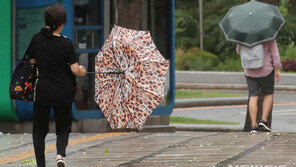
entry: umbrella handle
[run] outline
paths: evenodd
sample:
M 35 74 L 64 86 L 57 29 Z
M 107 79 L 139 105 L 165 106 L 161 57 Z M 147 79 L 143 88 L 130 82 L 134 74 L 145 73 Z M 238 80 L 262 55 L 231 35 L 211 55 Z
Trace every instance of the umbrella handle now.
M 123 74 L 126 72 L 124 71 L 112 71 L 108 72 L 88 72 L 85 74 Z

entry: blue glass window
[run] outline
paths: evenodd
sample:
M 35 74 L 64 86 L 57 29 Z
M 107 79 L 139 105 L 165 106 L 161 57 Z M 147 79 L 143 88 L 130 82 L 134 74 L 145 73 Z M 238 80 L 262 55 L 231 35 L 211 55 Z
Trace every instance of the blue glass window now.
M 84 66 L 87 71 L 94 72 L 94 59 L 103 44 L 103 0 L 73 0 L 74 18 L 74 28 L 73 33 L 74 45 L 76 49 L 76 52 L 79 58 L 79 64 Z M 77 91 L 75 101 L 76 107 L 78 111 L 85 110 L 98 110 L 98 106 L 94 100 L 94 75 L 93 74 L 83 77 L 78 77 L 77 82 Z

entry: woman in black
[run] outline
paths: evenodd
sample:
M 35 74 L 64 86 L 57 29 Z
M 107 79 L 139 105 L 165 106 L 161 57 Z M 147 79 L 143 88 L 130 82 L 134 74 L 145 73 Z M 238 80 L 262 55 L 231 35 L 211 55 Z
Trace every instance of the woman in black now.
M 84 76 L 86 72 L 83 66 L 78 66 L 78 59 L 76 55 L 74 47 L 71 40 L 60 34 L 66 22 L 66 9 L 60 6 L 55 6 L 47 9 L 44 14 L 45 22 L 46 27 L 41 29 L 41 31 L 33 36 L 29 46 L 28 54 L 31 63 L 36 63 L 38 71 L 38 77 L 36 83 L 33 108 L 34 112 L 33 121 L 33 137 L 34 149 L 38 167 L 45 167 L 45 138 L 48 132 L 48 128 L 50 109 L 53 108 L 55 117 L 57 141 L 56 140 L 57 156 L 56 160 L 59 167 L 65 166 L 64 159 L 66 155 L 66 147 L 68 143 L 69 134 L 71 130 L 72 120 L 71 114 L 72 102 L 74 101 L 76 85 L 76 76 Z

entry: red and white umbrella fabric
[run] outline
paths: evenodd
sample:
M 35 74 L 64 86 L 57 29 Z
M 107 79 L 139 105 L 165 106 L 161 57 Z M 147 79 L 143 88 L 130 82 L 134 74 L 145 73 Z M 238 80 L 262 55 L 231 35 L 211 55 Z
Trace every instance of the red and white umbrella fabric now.
M 95 79 L 95 100 L 103 112 L 109 122 L 112 129 L 127 128 L 135 129 L 136 128 L 140 130 L 143 126 L 147 118 L 151 113 L 164 99 L 164 87 L 166 74 L 169 64 L 168 60 L 165 60 L 155 45 L 152 39 L 149 31 L 139 31 L 125 28 L 115 25 L 101 50 L 97 55 L 95 59 L 95 70 L 96 74 Z

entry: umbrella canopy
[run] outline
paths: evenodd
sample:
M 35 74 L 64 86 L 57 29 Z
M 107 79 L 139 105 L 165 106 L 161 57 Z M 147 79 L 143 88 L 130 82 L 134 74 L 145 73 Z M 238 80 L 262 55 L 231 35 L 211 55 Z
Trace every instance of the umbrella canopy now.
M 101 50 L 97 55 L 95 59 L 95 69 L 96 73 L 95 82 L 95 99 L 105 116 L 109 122 L 112 129 L 124 128 L 141 129 L 147 118 L 150 114 L 164 99 L 164 88 L 166 72 L 168 68 L 169 64 L 163 57 L 157 49 L 148 31 L 138 31 L 124 28 L 115 25 Z
M 219 24 L 220 28 L 222 29 L 227 40 L 233 42 L 241 44 L 250 47 L 254 46 L 261 43 L 269 41 L 275 39 L 279 31 L 285 22 L 277 6 L 272 5 L 255 1 L 252 1 L 247 3 L 233 7 L 229 11 Z

